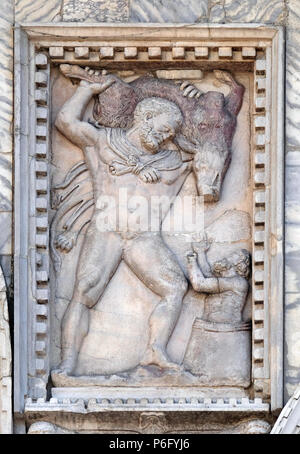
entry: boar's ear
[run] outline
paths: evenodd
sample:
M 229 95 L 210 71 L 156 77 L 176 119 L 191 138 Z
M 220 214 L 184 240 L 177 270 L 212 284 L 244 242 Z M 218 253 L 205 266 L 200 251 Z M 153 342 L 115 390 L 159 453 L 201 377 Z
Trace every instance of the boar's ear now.
M 188 139 L 182 134 L 176 134 L 174 141 L 178 146 L 180 149 L 188 153 L 195 154 L 197 150 L 197 143 L 196 141 L 192 141 Z
M 95 103 L 94 101 L 93 112 L 93 116 L 96 121 L 98 121 L 101 117 L 101 107 L 99 102 L 98 95 L 94 97 Z

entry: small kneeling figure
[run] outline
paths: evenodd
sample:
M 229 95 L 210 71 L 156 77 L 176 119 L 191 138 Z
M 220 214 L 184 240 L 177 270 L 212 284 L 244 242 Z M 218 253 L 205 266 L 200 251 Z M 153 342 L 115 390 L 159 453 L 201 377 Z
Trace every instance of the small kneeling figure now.
M 198 377 L 200 384 L 208 386 L 235 386 L 247 388 L 250 384 L 251 368 L 251 324 L 243 321 L 242 314 L 246 301 L 249 286 L 248 279 L 250 264 L 250 255 L 247 250 L 242 249 L 219 261 L 215 262 L 211 270 L 206 258 L 206 252 L 209 248 L 209 244 L 206 240 L 193 244 L 194 252 L 189 253 L 187 257 L 188 263 L 188 273 L 190 281 L 195 291 L 206 294 L 203 316 L 195 319 L 183 362 L 184 368 Z
M 198 243 L 193 243 L 194 252 L 187 254 L 188 266 L 188 275 L 193 288 L 195 291 L 208 294 L 205 300 L 205 305 L 203 319 L 211 322 L 224 323 L 242 323 L 242 312 L 245 305 L 249 287 L 248 280 L 250 264 L 250 255 L 248 251 L 244 249 L 233 253 L 228 257 L 214 263 L 212 271 L 206 259 L 206 253 L 210 245 L 208 241 L 204 240 Z

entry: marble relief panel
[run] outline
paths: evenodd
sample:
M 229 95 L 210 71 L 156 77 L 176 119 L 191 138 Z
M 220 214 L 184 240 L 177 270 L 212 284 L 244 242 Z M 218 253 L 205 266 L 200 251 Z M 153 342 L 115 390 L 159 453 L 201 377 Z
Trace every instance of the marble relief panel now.
M 190 26 L 90 25 L 78 24 L 63 28 L 56 25 L 21 27 L 16 36 L 22 61 L 31 61 L 31 67 L 21 64 L 19 79 L 25 80 L 29 91 L 16 82 L 16 100 L 20 95 L 20 137 L 16 134 L 16 177 L 27 164 L 30 171 L 23 188 L 17 186 L 15 247 L 22 255 L 15 279 L 22 295 L 27 295 L 27 320 L 17 297 L 16 312 L 27 321 L 15 331 L 29 346 L 29 358 L 20 368 L 21 386 L 14 393 L 21 408 L 24 394 L 33 399 L 52 397 L 44 406 L 46 410 L 62 404 L 59 399 L 89 398 L 127 399 L 147 400 L 152 410 L 163 398 L 184 399 L 185 404 L 205 405 L 198 397 L 232 411 L 234 398 L 244 410 L 267 407 L 270 401 L 275 409 L 280 405 L 281 329 L 282 324 L 281 297 L 281 268 L 282 128 L 278 114 L 282 101 L 279 88 L 282 75 L 280 63 L 282 30 L 255 26 L 220 27 Z M 29 273 L 30 288 L 21 280 L 25 271 Z M 38 403 L 32 401 L 25 404 L 29 413 Z M 21 232 L 19 220 L 28 222 Z
M 55 296 L 52 314 L 52 380 L 56 386 L 116 385 L 234 386 L 246 389 L 250 384 L 251 360 L 251 291 L 249 283 L 251 253 L 251 193 L 250 118 L 252 79 L 251 73 L 205 70 L 145 70 L 135 69 L 102 71 L 101 67 L 84 68 L 73 65 L 62 65 L 52 69 L 52 207 L 51 248 L 53 267 L 52 291 Z M 127 203 L 126 226 L 123 230 L 118 223 L 124 221 L 120 208 Z M 161 197 L 165 198 L 157 209 L 159 214 L 149 205 Z M 197 222 L 191 227 L 186 225 L 192 216 L 197 207 Z

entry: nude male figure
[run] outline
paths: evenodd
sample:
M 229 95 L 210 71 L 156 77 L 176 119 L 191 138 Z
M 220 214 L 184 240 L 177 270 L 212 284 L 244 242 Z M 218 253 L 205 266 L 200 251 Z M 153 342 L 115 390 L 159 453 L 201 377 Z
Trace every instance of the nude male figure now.
M 232 254 L 227 258 L 221 260 L 214 263 L 212 271 L 206 259 L 206 252 L 210 246 L 209 242 L 205 240 L 193 244 L 194 251 L 187 255 L 189 279 L 195 291 L 207 294 L 204 305 L 204 310 L 203 319 L 211 322 L 222 323 L 229 323 L 238 324 L 242 322 L 242 311 L 246 302 L 249 285 L 248 281 L 250 256 L 248 252 L 243 249 Z
M 95 203 L 95 210 L 86 234 L 78 263 L 74 293 L 62 320 L 62 360 L 58 370 L 62 373 L 71 375 L 75 371 L 78 354 L 83 340 L 88 331 L 89 308 L 95 306 L 115 272 L 122 259 L 145 285 L 160 297 L 160 301 L 153 311 L 150 320 L 150 331 L 148 348 L 140 364 L 145 366 L 152 364 L 162 368 L 179 368 L 177 364 L 171 362 L 166 353 L 166 346 L 180 312 L 183 298 L 187 290 L 187 282 L 174 254 L 168 249 L 159 232 L 155 234 L 149 232 L 139 233 L 135 232 L 101 231 L 97 227 L 97 217 L 101 211 L 101 204 L 97 203 L 103 195 L 112 196 L 117 200 L 120 188 L 128 190 L 128 198 L 134 196 L 142 196 L 150 200 L 151 196 L 167 195 L 170 199 L 177 195 L 192 167 L 191 161 L 183 162 L 180 153 L 171 142 L 182 122 L 182 115 L 175 103 L 161 98 L 147 98 L 140 102 L 135 109 L 133 125 L 129 130 L 96 127 L 81 119 L 92 97 L 101 93 L 115 82 L 108 75 L 104 82 L 98 83 L 81 82 L 75 93 L 64 105 L 58 115 L 55 124 L 59 131 L 73 143 L 82 149 L 92 178 Z M 170 207 L 165 207 L 162 219 L 167 213 Z

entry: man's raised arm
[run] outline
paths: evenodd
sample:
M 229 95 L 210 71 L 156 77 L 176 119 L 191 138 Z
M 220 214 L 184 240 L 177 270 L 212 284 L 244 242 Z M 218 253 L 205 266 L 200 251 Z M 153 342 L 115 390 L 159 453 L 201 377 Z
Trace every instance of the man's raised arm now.
M 82 120 L 83 115 L 92 97 L 104 91 L 116 81 L 109 76 L 104 83 L 90 83 L 82 80 L 75 93 L 63 106 L 56 118 L 55 125 L 60 132 L 73 143 L 81 148 L 84 148 L 88 146 L 93 146 L 97 141 L 99 137 L 99 131 L 89 123 Z

